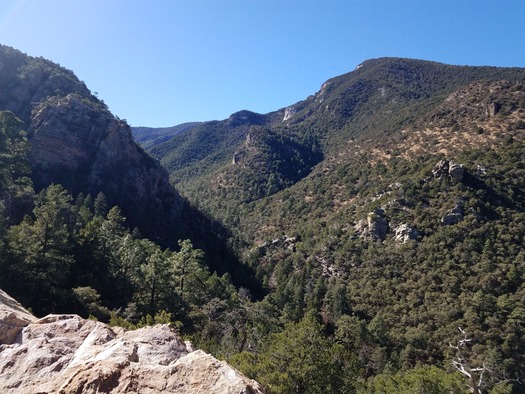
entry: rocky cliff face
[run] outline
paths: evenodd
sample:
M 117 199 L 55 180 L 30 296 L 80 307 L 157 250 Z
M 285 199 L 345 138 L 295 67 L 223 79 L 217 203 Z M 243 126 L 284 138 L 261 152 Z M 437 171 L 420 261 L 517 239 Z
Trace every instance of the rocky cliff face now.
M 166 171 L 133 142 L 129 126 L 111 114 L 103 102 L 99 101 L 72 72 L 42 58 L 33 58 L 11 48 L 0 45 L 0 109 L 10 110 L 24 122 L 30 141 L 30 161 L 33 172 L 33 180 L 37 190 L 53 183 L 60 183 L 74 195 L 80 192 L 95 194 L 101 191 L 105 193 L 111 205 L 119 205 L 132 226 L 138 226 L 145 235 L 167 243 L 168 234 L 176 237 L 180 226 L 180 217 L 184 204 L 182 200 L 170 185 Z
M 133 142 L 130 128 L 126 123 L 115 118 L 100 104 L 86 99 L 74 92 L 63 97 L 51 97 L 34 106 L 28 131 L 31 145 L 30 157 L 35 185 L 38 189 L 53 183 L 60 183 L 74 194 L 80 192 L 96 194 L 101 190 L 107 195 L 111 204 L 119 205 L 131 223 L 138 225 L 146 235 L 158 237 L 168 232 L 171 226 L 176 226 L 183 202 L 169 183 L 166 171 L 162 168 Z
M 201 351 L 191 351 L 167 325 L 159 325 L 132 331 L 111 328 L 102 323 L 83 319 L 76 315 L 50 315 L 38 320 L 22 308 L 16 301 L 0 290 L 0 392 L 5 393 L 153 393 L 236 393 L 255 394 L 265 392 L 258 383 L 245 377 L 228 365 Z M 14 321 L 17 328 L 7 331 L 3 328 L 13 326 Z

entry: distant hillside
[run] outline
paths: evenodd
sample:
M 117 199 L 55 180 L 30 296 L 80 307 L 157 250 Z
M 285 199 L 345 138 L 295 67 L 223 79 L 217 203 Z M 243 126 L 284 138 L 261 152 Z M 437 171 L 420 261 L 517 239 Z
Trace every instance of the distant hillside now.
M 199 124 L 199 122 L 190 122 L 171 127 L 154 128 L 148 127 L 131 127 L 132 134 L 134 139 L 139 145 L 145 149 L 147 149 L 164 142 L 176 135 L 192 128 Z
M 308 312 L 315 311 L 335 338 L 356 351 L 365 377 L 426 364 L 444 366 L 451 361 L 449 342 L 458 335 L 457 326 L 466 329 L 476 341 L 472 360 L 485 360 L 506 376 L 521 376 L 525 366 L 523 312 L 520 304 L 525 291 L 523 250 L 525 203 L 525 68 L 465 67 L 416 60 L 384 58 L 366 61 L 350 73 L 328 80 L 317 93 L 298 103 L 266 115 L 244 113 L 241 122 L 235 122 L 236 114 L 222 122 L 206 122 L 149 150 L 170 172 L 171 180 L 183 195 L 229 229 L 239 254 L 251 265 L 269 293 L 266 300 L 277 309 L 272 317 L 281 321 L 304 322 Z M 250 375 L 264 381 L 264 366 Z M 268 361 L 260 354 L 257 359 L 262 363 Z M 239 368 L 253 368 L 240 362 Z
M 213 206 L 219 200 L 228 207 L 236 207 L 239 202 L 256 200 L 287 188 L 309 174 L 314 166 L 327 157 L 334 156 L 354 140 L 363 142 L 369 139 L 377 139 L 378 143 L 387 136 L 396 134 L 406 127 L 418 122 L 434 110 L 444 98 L 455 90 L 475 81 L 496 81 L 500 80 L 523 81 L 525 77 L 524 69 L 509 68 L 453 66 L 434 62 L 393 58 L 383 58 L 366 61 L 352 72 L 328 80 L 315 95 L 288 107 L 265 115 L 242 111 L 223 121 L 205 122 L 147 150 L 169 171 L 171 180 L 191 201 L 212 212 Z M 288 165 L 279 163 L 295 163 L 289 169 L 294 175 L 282 170 Z

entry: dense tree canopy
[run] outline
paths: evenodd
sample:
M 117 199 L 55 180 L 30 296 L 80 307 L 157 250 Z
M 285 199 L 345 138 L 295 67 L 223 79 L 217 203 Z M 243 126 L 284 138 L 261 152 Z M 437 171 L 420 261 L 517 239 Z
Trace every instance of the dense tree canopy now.
M 284 122 L 280 114 L 237 113 L 227 121 L 196 125 L 156 151 L 164 149 L 173 178 L 190 202 L 206 213 L 180 219 L 195 222 L 197 229 L 215 221 L 220 234 L 204 255 L 202 244 L 209 242 L 198 230 L 166 249 L 128 225 L 120 207 L 110 205 L 105 195 L 72 194 L 61 185 L 50 185 L 35 193 L 28 178 L 27 143 L 19 121 L 10 113 L 0 113 L 0 208 L 4 214 L 0 227 L 0 285 L 39 315 L 51 312 L 75 312 L 131 328 L 154 322 L 171 322 L 197 346 L 224 358 L 264 385 L 270 393 L 357 393 L 466 392 L 469 381 L 456 371 L 458 355 L 453 345 L 461 338 L 459 327 L 471 337 L 463 361 L 486 368 L 485 393 L 524 393 L 525 349 L 525 161 L 525 92 L 522 73 L 515 70 L 458 69 L 398 60 L 373 61 L 358 72 L 329 81 L 317 95 L 297 104 L 292 120 Z M 240 287 L 232 257 L 249 265 L 257 279 Z M 463 86 L 488 75 L 489 81 Z M 493 82 L 502 75 L 512 81 Z

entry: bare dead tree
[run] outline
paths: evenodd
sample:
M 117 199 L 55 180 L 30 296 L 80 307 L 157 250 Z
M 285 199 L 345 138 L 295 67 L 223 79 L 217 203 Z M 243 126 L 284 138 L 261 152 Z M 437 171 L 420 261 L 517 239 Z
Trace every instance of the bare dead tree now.
M 471 360 L 467 355 L 467 347 L 473 339 L 468 338 L 466 331 L 460 327 L 457 327 L 463 336 L 462 338 L 458 340 L 456 345 L 449 344 L 450 347 L 456 350 L 456 355 L 452 362 L 453 367 L 468 379 L 467 385 L 473 394 L 482 394 L 482 390 L 486 387 L 489 376 L 495 380 L 494 386 L 512 381 L 520 383 L 518 379 L 510 379 L 499 376 L 483 361 L 481 365 L 473 366 Z

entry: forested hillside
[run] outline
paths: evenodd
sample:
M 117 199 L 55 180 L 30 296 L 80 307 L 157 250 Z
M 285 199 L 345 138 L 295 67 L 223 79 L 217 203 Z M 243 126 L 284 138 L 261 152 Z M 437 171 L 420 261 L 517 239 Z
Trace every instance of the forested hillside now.
M 158 128 L 144 127 L 133 127 L 131 128 L 134 139 L 139 144 L 146 149 L 166 141 L 170 139 L 174 136 L 180 133 L 190 129 L 198 124 L 198 122 L 192 122 L 186 123 L 177 126 L 169 127 Z
M 484 67 L 462 67 L 403 59 L 378 59 L 363 63 L 353 72 L 327 81 L 319 92 L 304 101 L 272 114 L 248 117 L 242 127 L 231 127 L 231 119 L 199 126 L 149 150 L 170 170 L 171 180 L 188 199 L 231 231 L 233 245 L 254 270 L 268 293 L 264 301 L 253 305 L 265 309 L 265 324 L 252 326 L 228 347 L 225 337 L 197 335 L 198 343 L 225 356 L 243 350 L 230 358 L 244 371 L 270 387 L 270 392 L 301 392 L 313 378 L 307 372 L 338 359 L 336 377 L 351 376 L 350 381 L 339 381 L 327 371 L 320 387 L 338 386 L 327 391 L 406 392 L 461 392 L 462 378 L 452 373 L 456 352 L 450 345 L 463 338 L 460 327 L 471 340 L 469 367 L 486 367 L 483 390 L 497 392 L 524 391 L 515 379 L 522 379 L 524 330 L 523 243 L 524 194 L 525 70 Z M 300 365 L 292 364 L 315 350 L 322 339 L 327 353 Z M 315 341 L 288 338 L 310 329 L 319 335 Z M 211 149 L 203 136 L 214 138 Z
M 72 72 L 46 59 L 28 56 L 10 47 L 0 45 L 0 110 L 9 110 L 22 121 L 28 142 L 27 161 L 30 171 L 28 175 L 37 193 L 53 184 L 59 184 L 74 198 L 80 194 L 96 197 L 99 193 L 103 193 L 110 207 L 119 206 L 131 229 L 137 227 L 143 236 L 154 241 L 163 247 L 179 248 L 178 239 L 190 239 L 198 247 L 207 251 L 205 259 L 207 265 L 221 273 L 232 272 L 233 280 L 239 285 L 258 287 L 254 284 L 253 276 L 226 247 L 227 231 L 219 225 L 211 221 L 193 207 L 170 185 L 167 172 L 133 141 L 130 128 L 125 121 L 111 114 L 104 102 L 98 99 Z M 22 210 L 13 214 L 23 217 L 29 210 Z
M 357 139 L 364 141 L 373 138 L 379 146 L 385 137 L 398 134 L 402 129 L 419 121 L 440 102 L 455 90 L 477 80 L 524 80 L 523 69 L 453 66 L 432 62 L 407 59 L 385 58 L 366 61 L 350 73 L 328 80 L 317 93 L 300 102 L 283 109 L 264 115 L 242 110 L 223 121 L 205 122 L 162 143 L 151 146 L 146 150 L 170 172 L 170 180 L 193 204 L 197 204 L 214 217 L 226 220 L 224 214 L 239 204 L 271 195 L 290 186 L 308 175 L 314 166 L 322 160 L 334 157 Z M 283 174 L 281 163 L 295 174 Z M 218 201 L 226 205 L 218 209 L 214 208 Z
M 169 322 L 198 347 L 216 354 L 265 386 L 269 393 L 466 393 L 470 384 L 474 392 L 524 393 L 525 349 L 525 248 L 525 69 L 453 66 L 406 59 L 378 59 L 365 62 L 354 71 L 327 81 L 319 92 L 292 106 L 265 115 L 241 110 L 228 119 L 175 128 L 176 135 L 158 144 L 166 135 L 147 137 L 149 151 L 165 165 L 175 189 L 169 185 L 167 172 L 131 140 L 131 127 L 113 115 L 71 72 L 43 59 L 34 59 L 3 46 L 0 105 L 0 161 L 0 285 L 38 315 L 53 312 L 77 313 L 131 328 L 158 322 Z

